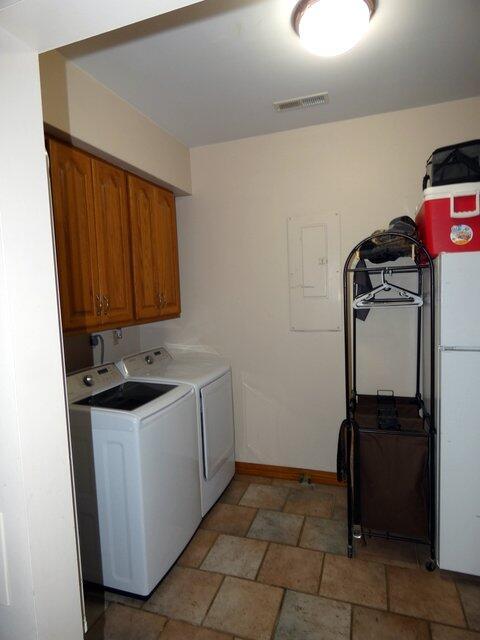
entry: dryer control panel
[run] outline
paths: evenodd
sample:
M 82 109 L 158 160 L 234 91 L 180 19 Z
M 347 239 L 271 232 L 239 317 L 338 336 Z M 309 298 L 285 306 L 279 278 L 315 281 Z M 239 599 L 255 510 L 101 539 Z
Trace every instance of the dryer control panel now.
M 130 377 L 141 376 L 145 375 L 148 365 L 152 365 L 161 361 L 170 360 L 174 359 L 164 346 L 159 348 L 137 354 L 123 359 L 120 365 L 124 367 L 124 373 Z
M 108 389 L 114 386 L 121 384 L 125 381 L 124 377 L 119 370 L 112 362 L 101 366 L 77 372 L 67 376 L 67 387 L 69 404 Z

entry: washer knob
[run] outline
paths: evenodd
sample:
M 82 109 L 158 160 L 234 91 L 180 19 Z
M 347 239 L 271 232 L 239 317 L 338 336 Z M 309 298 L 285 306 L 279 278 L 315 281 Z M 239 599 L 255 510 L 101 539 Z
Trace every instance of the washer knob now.
M 154 360 L 152 356 L 151 355 L 147 355 L 145 358 L 146 363 L 150 365 L 153 364 Z
M 83 377 L 83 381 L 85 385 L 89 387 L 93 386 L 94 382 L 93 377 L 90 375 L 88 374 Z

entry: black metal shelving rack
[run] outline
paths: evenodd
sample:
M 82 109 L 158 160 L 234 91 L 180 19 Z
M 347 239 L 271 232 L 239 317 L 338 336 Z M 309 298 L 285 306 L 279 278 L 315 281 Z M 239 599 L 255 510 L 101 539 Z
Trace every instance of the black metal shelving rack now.
M 433 261 L 423 244 L 416 239 L 398 232 L 384 232 L 382 236 L 402 238 L 411 244 L 412 264 L 399 266 L 381 265 L 358 267 L 353 266 L 354 261 L 358 262 L 359 254 L 374 237 L 378 240 L 379 234 L 364 239 L 353 248 L 344 264 L 343 279 L 345 339 L 345 392 L 346 418 L 345 451 L 348 504 L 348 557 L 353 557 L 353 538 L 377 537 L 395 540 L 427 544 L 430 548 L 430 558 L 425 565 L 428 570 L 433 570 L 436 565 L 435 532 L 436 523 L 435 510 L 435 350 L 435 280 Z M 417 273 L 418 277 L 418 295 L 424 295 L 424 277 L 428 274 L 430 303 L 427 315 L 425 305 L 417 307 L 416 382 L 415 398 L 408 399 L 418 407 L 418 415 L 422 420 L 422 434 L 426 439 L 428 449 L 426 454 L 427 466 L 425 471 L 428 490 L 426 513 L 426 535 L 419 536 L 403 535 L 401 531 L 369 529 L 368 524 L 362 521 L 361 498 L 361 478 L 359 471 L 361 465 L 359 441 L 361 436 L 360 427 L 356 420 L 356 409 L 359 396 L 357 392 L 357 313 L 353 306 L 353 273 L 362 271 L 377 275 L 382 273 L 395 274 Z M 422 349 L 429 359 L 429 406 L 428 410 L 422 397 L 421 386 Z M 424 350 L 422 326 L 425 322 L 429 322 L 429 348 Z M 384 308 L 381 313 L 390 314 L 395 310 Z M 404 435 L 420 435 L 407 431 Z

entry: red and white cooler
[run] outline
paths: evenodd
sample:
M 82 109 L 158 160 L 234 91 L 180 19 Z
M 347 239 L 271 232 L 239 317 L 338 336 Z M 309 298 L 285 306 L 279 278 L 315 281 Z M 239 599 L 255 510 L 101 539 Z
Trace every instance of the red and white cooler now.
M 425 188 L 423 200 L 418 209 L 416 217 L 416 221 L 420 238 L 432 256 L 436 257 L 441 251 L 446 253 L 472 251 L 480 251 L 480 181 Z

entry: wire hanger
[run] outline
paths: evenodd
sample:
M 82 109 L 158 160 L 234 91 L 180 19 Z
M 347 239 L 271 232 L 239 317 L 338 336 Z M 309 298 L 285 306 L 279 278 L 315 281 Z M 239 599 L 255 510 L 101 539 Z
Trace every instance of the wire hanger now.
M 405 288 L 400 287 L 386 280 L 385 276 L 389 269 L 381 270 L 381 284 L 371 290 L 356 297 L 353 302 L 353 309 L 364 309 L 382 306 L 416 306 L 418 307 L 423 305 L 423 299 L 417 294 Z M 397 297 L 392 297 L 376 298 L 377 294 L 383 292 L 392 292 L 397 294 Z

